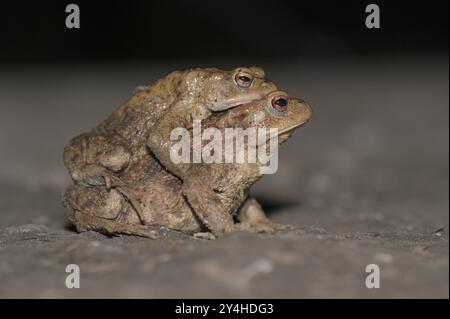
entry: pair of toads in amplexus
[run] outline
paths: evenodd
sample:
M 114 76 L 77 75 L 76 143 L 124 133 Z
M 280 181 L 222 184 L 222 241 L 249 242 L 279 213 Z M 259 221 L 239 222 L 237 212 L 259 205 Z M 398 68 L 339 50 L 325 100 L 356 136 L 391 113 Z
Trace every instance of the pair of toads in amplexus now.
M 250 138 L 244 139 L 244 148 L 249 151 L 276 140 L 277 146 L 287 140 L 295 129 L 306 123 L 312 117 L 312 110 L 309 104 L 278 89 L 276 85 L 266 78 L 264 70 L 259 67 L 240 67 L 231 71 L 209 68 L 172 72 L 151 85 L 137 88 L 130 98 L 90 132 L 79 135 L 72 139 L 64 150 L 64 162 L 75 184 L 67 188 L 63 196 L 63 201 L 69 219 L 79 232 L 92 230 L 113 235 L 120 234 L 159 238 L 163 229 L 171 229 L 202 238 L 213 239 L 225 234 L 238 231 L 261 232 L 274 232 L 291 226 L 278 224 L 269 220 L 257 200 L 249 195 L 250 188 L 263 174 L 261 168 L 268 163 L 261 160 L 241 162 L 231 161 L 212 162 L 208 161 L 173 162 L 173 145 L 180 142 L 173 139 L 173 131 L 181 128 L 186 132 L 192 132 L 194 123 L 201 121 L 202 131 L 213 128 L 220 132 L 231 129 L 276 129 L 277 134 L 269 136 L 263 143 L 249 144 Z

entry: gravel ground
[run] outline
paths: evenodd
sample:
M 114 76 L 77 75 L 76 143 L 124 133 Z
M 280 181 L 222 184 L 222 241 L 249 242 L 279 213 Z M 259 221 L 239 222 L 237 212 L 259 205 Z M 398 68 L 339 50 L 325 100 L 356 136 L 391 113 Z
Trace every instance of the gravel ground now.
M 279 171 L 274 175 L 266 176 L 254 186 L 253 194 L 261 201 L 273 220 L 294 225 L 296 229 L 269 235 L 233 234 L 214 241 L 196 239 L 170 231 L 162 232 L 163 240 L 153 240 L 125 236 L 112 238 L 93 232 L 77 234 L 66 220 L 61 202 L 61 192 L 71 182 L 61 160 L 62 147 L 71 137 L 92 127 L 104 118 L 140 84 L 149 84 L 171 70 L 196 66 L 206 66 L 205 63 L 85 65 L 0 66 L 0 283 L 0 297 L 55 298 L 101 297 L 150 298 L 180 297 L 331 298 L 449 298 L 448 208 L 449 204 L 448 136 L 449 130 L 448 57 L 436 57 L 406 58 L 400 57 L 374 61 L 292 61 L 282 64 L 262 63 L 271 79 L 293 95 L 305 98 L 313 105 L 315 113 L 312 121 L 297 132 L 280 150 Z M 67 264 L 79 264 L 81 272 L 81 289 L 67 289 L 65 285 Z M 367 289 L 365 267 L 373 263 L 380 267 L 380 289 Z M 233 67 L 247 61 L 235 63 L 209 63 L 221 67 Z

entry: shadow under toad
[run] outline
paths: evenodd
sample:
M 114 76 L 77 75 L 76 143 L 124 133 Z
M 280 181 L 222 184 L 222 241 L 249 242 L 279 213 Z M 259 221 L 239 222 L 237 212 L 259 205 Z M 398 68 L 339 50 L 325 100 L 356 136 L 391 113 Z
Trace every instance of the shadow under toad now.
M 274 197 L 260 196 L 255 196 L 256 200 L 259 202 L 263 209 L 266 213 L 269 216 L 273 215 L 283 210 L 295 207 L 299 207 L 303 204 L 299 201 L 291 199 L 279 199 Z

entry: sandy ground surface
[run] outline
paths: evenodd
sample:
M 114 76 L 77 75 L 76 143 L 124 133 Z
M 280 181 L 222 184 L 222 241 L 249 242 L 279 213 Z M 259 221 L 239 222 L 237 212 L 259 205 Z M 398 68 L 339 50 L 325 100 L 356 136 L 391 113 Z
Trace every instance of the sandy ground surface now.
M 423 60 L 398 58 L 377 61 L 343 62 L 288 62 L 279 65 L 265 64 L 268 75 L 282 88 L 311 102 L 315 112 L 312 122 L 297 132 L 280 150 L 280 166 L 277 175 L 266 176 L 255 185 L 253 193 L 263 204 L 273 220 L 294 225 L 296 229 L 269 235 L 235 234 L 213 241 L 195 239 L 170 231 L 163 232 L 161 241 L 126 236 L 111 238 L 92 232 L 77 234 L 67 223 L 60 200 L 62 191 L 70 182 L 61 160 L 62 147 L 72 137 L 93 127 L 129 96 L 134 87 L 152 82 L 173 69 L 206 65 L 202 63 L 151 65 L 147 64 L 88 66 L 0 67 L 0 297 L 58 298 L 63 297 L 237 297 L 346 298 L 449 297 L 448 208 L 449 204 L 448 137 L 449 130 L 448 57 L 430 57 Z M 81 289 L 67 289 L 65 285 L 67 264 L 79 264 L 81 271 Z M 373 262 L 381 268 L 381 285 L 380 289 L 367 289 L 365 267 Z M 213 64 L 222 67 L 233 67 L 241 63 Z

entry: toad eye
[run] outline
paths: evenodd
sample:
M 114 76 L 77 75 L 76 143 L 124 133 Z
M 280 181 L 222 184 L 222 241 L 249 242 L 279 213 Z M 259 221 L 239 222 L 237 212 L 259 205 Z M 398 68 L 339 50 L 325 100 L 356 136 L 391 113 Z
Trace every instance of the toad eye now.
M 286 98 L 283 96 L 277 96 L 272 99 L 271 104 L 273 109 L 281 113 L 286 111 L 288 102 Z
M 245 73 L 237 73 L 235 76 L 235 81 L 238 86 L 242 88 L 248 88 L 251 84 L 253 79 L 252 78 L 249 74 Z

